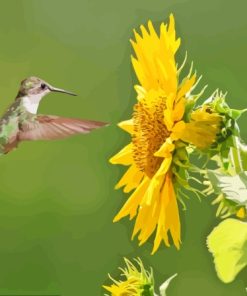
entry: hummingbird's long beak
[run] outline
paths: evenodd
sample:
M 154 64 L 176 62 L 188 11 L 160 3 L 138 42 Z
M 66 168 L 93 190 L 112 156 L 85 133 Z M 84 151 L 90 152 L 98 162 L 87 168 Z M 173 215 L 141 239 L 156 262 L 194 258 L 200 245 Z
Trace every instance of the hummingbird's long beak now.
M 54 92 L 58 92 L 68 94 L 73 96 L 77 96 L 77 94 L 71 92 L 66 90 L 54 87 L 49 85 L 48 87 L 50 91 Z

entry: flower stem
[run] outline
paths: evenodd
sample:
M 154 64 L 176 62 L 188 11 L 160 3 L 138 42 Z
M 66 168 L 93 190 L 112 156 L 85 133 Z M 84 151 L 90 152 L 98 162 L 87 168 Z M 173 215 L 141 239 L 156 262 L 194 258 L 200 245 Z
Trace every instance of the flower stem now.
M 236 174 L 238 174 L 243 170 L 242 167 L 242 163 L 241 158 L 239 152 L 238 137 L 234 136 L 233 137 L 233 144 L 234 144 L 232 148 L 231 149 L 231 158 L 235 171 Z

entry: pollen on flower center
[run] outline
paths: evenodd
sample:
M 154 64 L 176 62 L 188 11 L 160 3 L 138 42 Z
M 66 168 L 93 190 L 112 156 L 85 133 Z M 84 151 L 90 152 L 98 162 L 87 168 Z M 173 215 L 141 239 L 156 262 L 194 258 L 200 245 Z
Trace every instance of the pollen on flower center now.
M 164 123 L 164 110 L 166 106 L 166 99 L 163 97 L 159 97 L 154 101 L 149 101 L 144 98 L 135 105 L 134 108 L 133 120 L 134 124 L 134 131 L 132 136 L 133 148 L 133 157 L 136 164 L 139 169 L 145 173 L 148 177 L 152 178 L 155 173 L 159 168 L 162 162 L 162 158 L 154 156 L 154 154 L 161 146 L 165 141 L 167 137 L 169 137 L 170 133 Z

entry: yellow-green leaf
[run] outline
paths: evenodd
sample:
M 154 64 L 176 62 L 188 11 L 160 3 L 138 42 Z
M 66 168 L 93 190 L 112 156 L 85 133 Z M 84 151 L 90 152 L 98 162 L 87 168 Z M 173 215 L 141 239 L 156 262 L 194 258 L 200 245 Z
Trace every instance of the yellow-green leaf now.
M 241 270 L 247 265 L 247 223 L 236 219 L 229 218 L 223 221 L 216 227 L 213 230 L 210 234 L 207 239 L 207 244 L 210 252 L 213 254 L 215 267 L 217 274 L 221 281 L 225 283 L 229 283 L 233 281 Z

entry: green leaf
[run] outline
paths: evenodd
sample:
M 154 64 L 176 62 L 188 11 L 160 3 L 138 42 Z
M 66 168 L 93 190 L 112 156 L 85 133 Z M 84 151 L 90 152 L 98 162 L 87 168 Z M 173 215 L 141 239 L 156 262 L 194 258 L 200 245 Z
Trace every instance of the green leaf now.
M 164 296 L 168 295 L 166 293 L 167 289 L 170 284 L 170 282 L 178 275 L 176 274 L 175 274 L 169 278 L 161 285 L 159 289 L 160 291 L 160 296 Z
M 230 109 L 230 116 L 235 120 L 237 120 L 241 115 L 247 111 L 247 109 L 240 110 L 234 109 Z
M 224 193 L 226 199 L 230 200 L 238 204 L 239 205 L 247 205 L 247 172 L 242 172 L 237 175 L 233 176 L 225 175 L 209 169 L 208 173 L 208 177 L 211 183 L 216 194 Z
M 239 144 L 239 151 L 242 167 L 243 170 L 247 171 L 247 145 L 239 141 L 238 146 Z
M 215 267 L 217 274 L 221 281 L 225 283 L 229 283 L 233 281 L 236 277 L 239 272 L 247 265 L 247 223 L 240 221 L 236 219 L 229 218 L 220 223 L 217 227 L 215 227 L 208 237 L 207 242 L 208 247 L 214 258 Z

